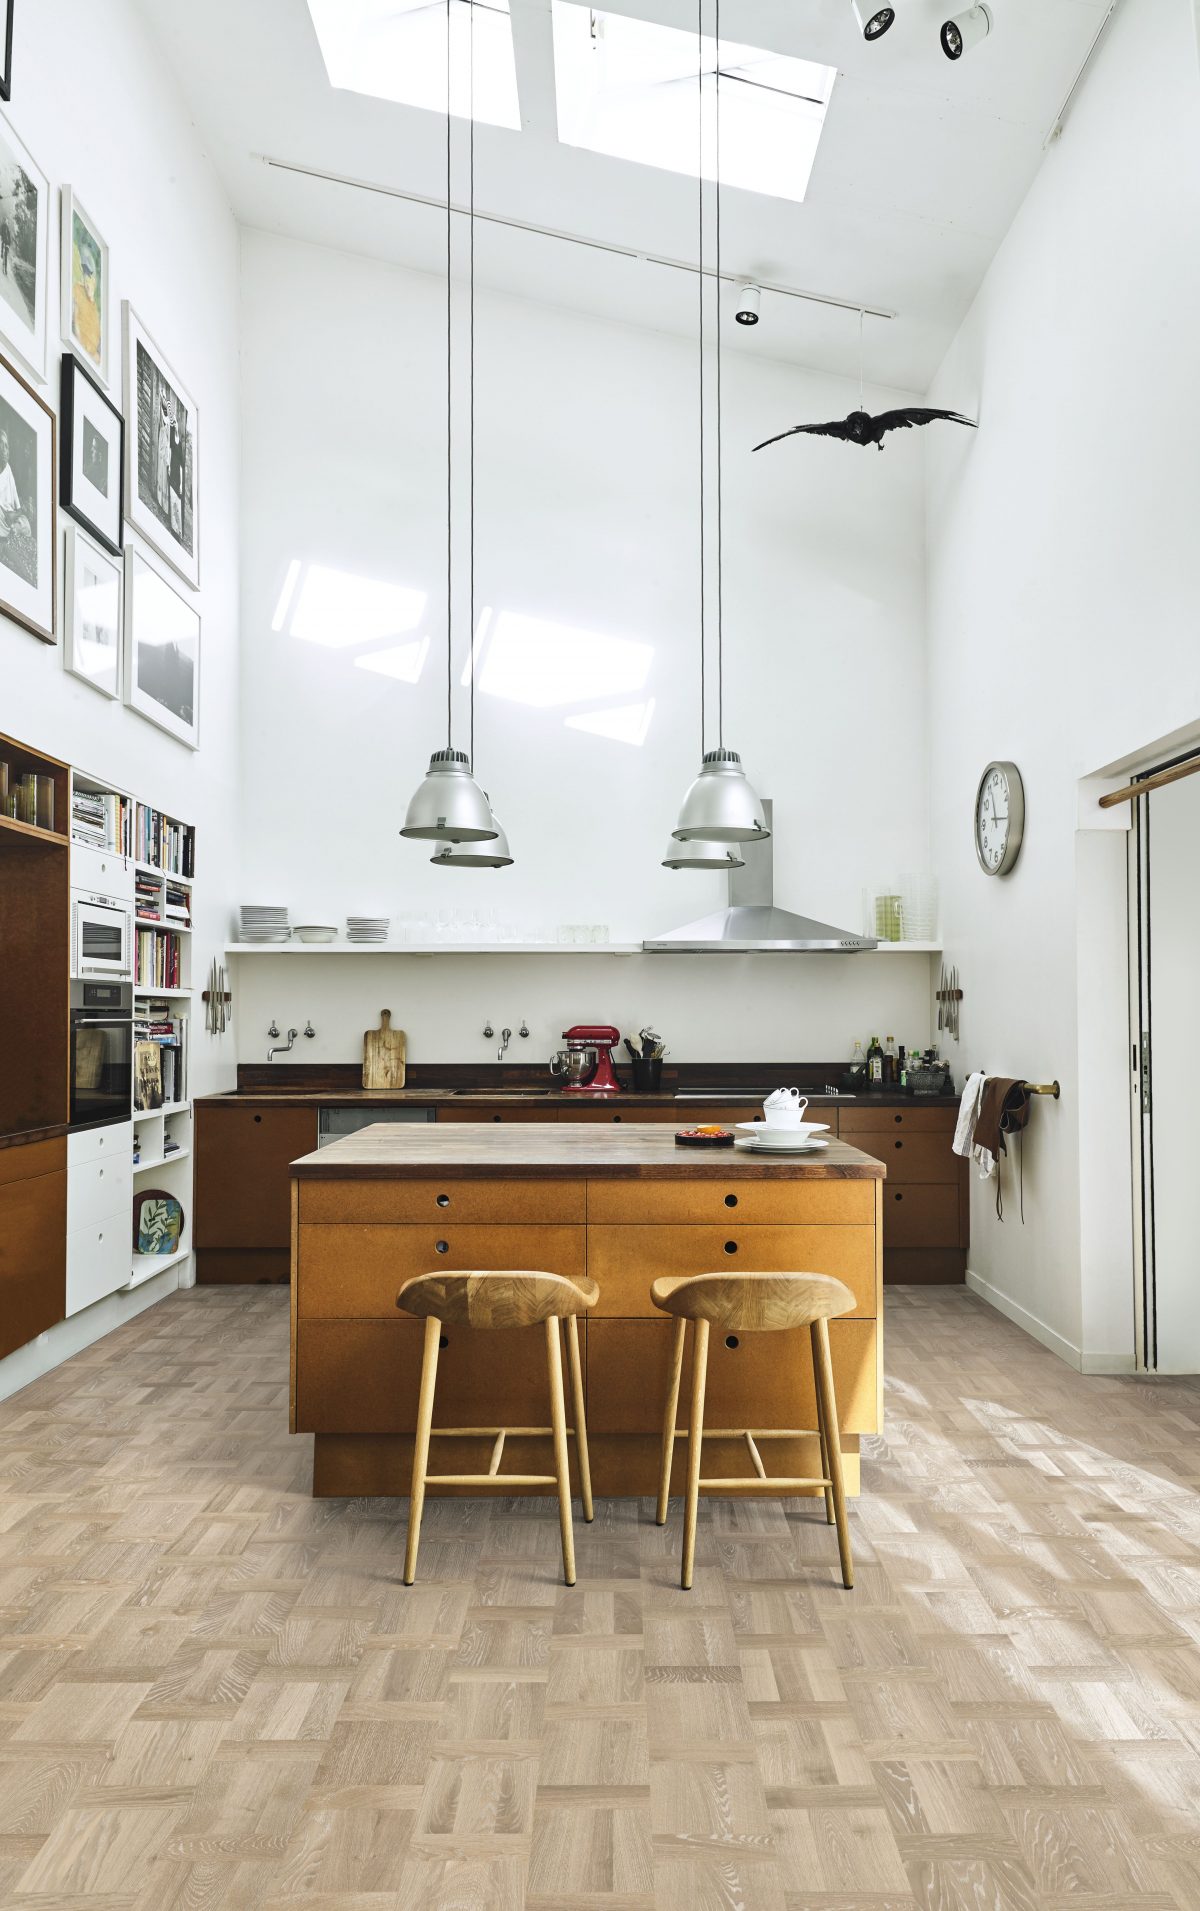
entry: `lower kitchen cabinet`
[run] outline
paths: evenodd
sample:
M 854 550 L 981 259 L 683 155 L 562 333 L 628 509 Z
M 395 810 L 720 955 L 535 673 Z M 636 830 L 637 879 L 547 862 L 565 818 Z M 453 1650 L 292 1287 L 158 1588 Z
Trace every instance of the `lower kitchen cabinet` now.
M 133 1185 L 132 1144 L 133 1126 L 131 1122 L 69 1135 L 67 1143 L 68 1171 L 66 1269 L 66 1315 L 72 1315 L 130 1283 Z
M 66 1136 L 0 1150 L 0 1359 L 64 1318 L 66 1309 L 67 1180 Z
M 318 1433 L 409 1433 L 415 1428 L 425 1320 L 398 1317 L 390 1319 L 307 1319 L 298 1337 L 295 1376 L 295 1428 Z M 437 1374 L 434 1422 L 437 1427 L 548 1426 L 549 1404 L 546 1337 L 543 1326 L 486 1333 L 449 1324 L 442 1331 Z M 445 1466 L 435 1444 L 435 1470 L 455 1471 L 459 1456 L 453 1452 Z M 584 1346 L 591 1323 L 580 1322 Z
M 866 1096 L 854 1106 L 841 1109 L 840 1137 L 886 1164 L 887 1176 L 883 1189 L 884 1282 L 951 1283 L 964 1281 L 969 1234 L 969 1162 L 951 1151 L 958 1110 L 957 1100 L 935 1105 L 873 1106 Z
M 193 1235 L 198 1283 L 285 1281 L 289 1280 L 291 1220 L 289 1163 L 317 1148 L 318 1115 L 315 1106 L 257 1106 L 219 1099 L 197 1101 L 195 1108 L 195 1164 Z

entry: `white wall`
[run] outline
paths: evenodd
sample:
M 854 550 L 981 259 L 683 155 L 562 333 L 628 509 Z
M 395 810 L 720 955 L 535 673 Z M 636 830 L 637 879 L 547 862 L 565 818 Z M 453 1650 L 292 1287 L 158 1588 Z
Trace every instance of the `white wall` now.
M 665 872 L 659 865 L 681 796 L 698 764 L 696 350 L 677 339 L 480 291 L 477 297 L 477 602 L 654 646 L 645 689 L 606 702 L 657 701 L 641 748 L 564 727 L 565 711 L 479 696 L 476 762 L 518 859 L 505 873 L 432 871 L 427 851 L 396 834 L 431 749 L 444 743 L 445 282 L 259 233 L 243 234 L 243 738 L 247 829 L 243 900 L 288 903 L 295 921 L 494 907 L 525 923 L 607 922 L 614 940 L 639 940 L 721 903 L 723 879 Z M 740 749 L 759 790 L 775 799 L 777 898 L 795 908 L 858 929 L 862 887 L 928 864 L 920 449 L 907 434 L 877 452 L 803 439 L 750 457 L 757 439 L 800 419 L 843 415 L 858 399 L 849 383 L 732 351 L 725 358 L 726 743 Z M 395 967 L 383 989 L 359 962 L 253 958 L 238 966 L 240 1058 L 262 1059 L 266 1023 L 311 1016 L 321 1035 L 303 1057 L 356 1057 L 362 1029 L 387 998 L 421 1059 L 484 1059 L 481 1023 L 530 1016 L 536 1053 L 581 1015 L 660 1021 L 677 1059 L 840 1054 L 873 1028 L 909 1040 L 928 1034 L 927 965 L 913 958 L 599 963 L 484 958 Z M 397 683 L 357 664 L 387 641 L 326 648 L 270 628 L 293 559 L 412 586 L 430 594 L 421 626 L 435 641 L 420 684 Z
M 1077 782 L 1200 716 L 1200 651 L 1194 627 L 1200 588 L 1200 475 L 1186 423 L 1200 409 L 1200 370 L 1193 347 L 1200 318 L 1200 254 L 1186 241 L 1200 217 L 1200 107 L 1191 9 L 1181 0 L 1130 0 L 1120 11 L 933 387 L 932 401 L 979 413 L 979 434 L 928 433 L 928 616 L 935 864 L 941 874 L 946 950 L 963 971 L 963 1061 L 996 1073 L 1062 1079 L 1063 1101 L 1035 1107 L 1025 1154 L 1025 1228 L 1010 1202 L 1000 1227 L 986 1187 L 973 1198 L 971 1266 L 982 1291 L 1069 1357 L 1097 1367 L 1127 1361 L 1133 1350 L 1128 1224 L 1127 1064 L 1116 991 L 1086 986 L 1101 941 L 1107 962 L 1123 933 L 1122 840 L 1077 833 Z M 977 779 L 990 757 L 1013 758 L 1024 773 L 1027 808 L 1025 847 L 1011 878 L 988 880 L 975 865 L 970 818 Z M 1097 1224 L 1095 1161 L 1103 1148 L 1109 1210 Z
M 127 298 L 195 395 L 201 422 L 200 608 L 202 616 L 200 751 L 193 753 L 120 703 L 107 701 L 64 670 L 62 642 L 49 648 L 0 616 L 0 731 L 112 780 L 198 825 L 197 974 L 224 942 L 234 879 L 237 768 L 237 629 L 238 609 L 237 230 L 224 195 L 192 129 L 185 107 L 128 0 L 107 0 L 103 8 L 46 0 L 16 9 L 13 99 L 5 114 L 51 183 L 47 375 L 40 395 L 57 411 L 59 383 L 59 186 L 71 184 L 111 247 L 111 393 L 122 408 L 121 299 Z M 229 1079 L 233 1045 L 201 1034 L 193 1045 L 193 1090 L 204 1093 Z

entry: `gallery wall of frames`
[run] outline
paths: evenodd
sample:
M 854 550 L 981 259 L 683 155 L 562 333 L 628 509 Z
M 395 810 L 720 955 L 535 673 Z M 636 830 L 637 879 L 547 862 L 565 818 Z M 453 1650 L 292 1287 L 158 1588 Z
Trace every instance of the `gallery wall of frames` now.
M 193 750 L 199 747 L 199 686 L 201 659 L 198 407 L 168 350 L 145 326 L 135 299 L 113 297 L 113 259 L 102 224 L 88 204 L 87 182 L 63 182 L 56 190 L 13 126 L 21 88 L 13 73 L 14 15 L 22 0 L 0 0 L 0 201 L 0 611 L 36 639 L 60 646 L 65 668 L 105 698 L 116 699 Z

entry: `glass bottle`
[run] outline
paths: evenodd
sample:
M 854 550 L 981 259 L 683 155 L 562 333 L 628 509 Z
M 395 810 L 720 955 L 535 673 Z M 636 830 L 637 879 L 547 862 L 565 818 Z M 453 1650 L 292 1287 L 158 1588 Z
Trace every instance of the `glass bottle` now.
M 884 1072 L 884 1053 L 877 1034 L 872 1036 L 867 1052 L 868 1086 L 872 1089 L 878 1089 L 883 1086 Z
M 884 1083 L 889 1086 L 895 1086 L 898 1081 L 898 1062 L 894 1037 L 890 1033 L 886 1038 L 886 1044 L 884 1058 Z
M 865 1081 L 867 1072 L 867 1065 L 860 1039 L 855 1039 L 849 1067 L 849 1073 L 860 1081 Z

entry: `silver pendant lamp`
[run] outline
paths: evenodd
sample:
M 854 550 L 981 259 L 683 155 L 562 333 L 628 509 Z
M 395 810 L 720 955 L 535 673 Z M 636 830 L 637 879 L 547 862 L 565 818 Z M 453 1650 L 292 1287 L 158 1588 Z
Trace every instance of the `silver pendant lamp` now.
M 511 866 L 514 860 L 510 852 L 506 834 L 492 814 L 492 821 L 496 831 L 494 839 L 486 842 L 468 842 L 444 843 L 429 860 L 438 867 L 463 868 L 499 868 Z
M 447 614 L 446 661 L 447 745 L 432 754 L 426 774 L 410 801 L 401 837 L 453 844 L 499 844 L 502 837 L 486 796 L 473 777 L 472 757 L 453 747 L 452 703 L 453 653 L 453 458 L 452 354 L 453 332 L 452 255 L 452 153 L 451 64 L 452 55 L 451 0 L 446 0 L 446 507 Z M 474 580 L 474 192 L 473 20 L 471 28 L 470 173 L 470 327 L 471 345 L 470 408 L 471 694 L 471 743 L 473 752 L 474 657 L 473 652 Z M 444 864 L 445 858 L 434 855 L 431 861 Z M 511 861 L 504 843 L 505 860 Z
M 673 849 L 664 860 L 664 867 L 705 869 L 739 867 L 742 859 L 724 853 L 726 845 L 761 840 L 771 835 L 760 800 L 746 776 L 738 753 L 724 747 L 723 724 L 722 370 L 720 120 L 721 39 L 720 0 L 715 0 L 715 156 L 716 418 L 717 592 L 716 603 L 718 748 L 706 750 L 706 559 L 705 402 L 705 236 L 703 163 L 699 168 L 699 322 L 700 367 L 699 412 L 700 452 L 700 645 L 701 767 L 684 798 L 672 836 L 674 845 L 691 846 L 693 853 L 685 857 Z M 703 0 L 697 0 L 699 130 L 702 162 L 704 122 Z
M 731 870 L 744 867 L 744 860 L 731 844 L 698 837 L 683 841 L 670 840 L 662 867 L 681 870 Z

